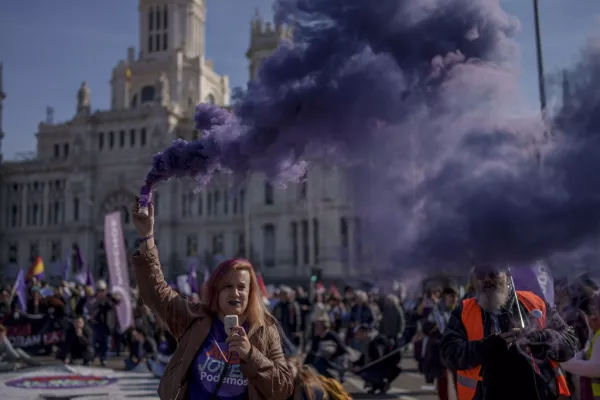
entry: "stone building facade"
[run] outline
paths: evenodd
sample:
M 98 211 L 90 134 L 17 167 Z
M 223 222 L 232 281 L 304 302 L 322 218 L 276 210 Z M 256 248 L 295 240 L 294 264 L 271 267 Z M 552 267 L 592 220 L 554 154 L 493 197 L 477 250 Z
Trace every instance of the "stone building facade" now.
M 43 256 L 49 275 L 61 276 L 66 259 L 76 245 L 98 278 L 108 276 L 103 239 L 103 222 L 105 213 L 118 210 L 122 213 L 127 248 L 131 252 L 137 237 L 128 210 L 150 166 L 151 155 L 162 150 L 178 137 L 193 141 L 200 133 L 193 129 L 193 106 L 201 101 L 228 106 L 230 90 L 228 78 L 218 74 L 204 54 L 206 10 L 204 0 L 188 0 L 180 2 L 139 0 L 139 52 L 129 47 L 126 59 L 119 61 L 112 71 L 111 87 L 112 97 L 110 110 L 92 111 L 93 93 L 84 81 L 76 94 L 76 106 L 73 118 L 63 123 L 39 123 L 36 156 L 28 160 L 5 161 L 0 164 L 0 271 L 10 281 L 19 267 L 27 268 L 36 256 Z M 248 258 L 261 269 L 266 280 L 274 282 L 303 282 L 317 269 L 326 278 L 338 279 L 355 274 L 358 263 L 357 238 L 343 183 L 344 172 L 334 167 L 312 166 L 305 182 L 275 188 L 258 174 L 251 175 L 242 186 L 233 186 L 229 176 L 220 176 L 196 194 L 192 182 L 176 179 L 160 185 L 154 197 L 157 215 L 156 233 L 165 273 L 171 279 L 185 271 L 191 257 L 210 267 L 224 257 L 240 256 Z M 275 48 L 281 39 L 289 38 L 289 30 L 267 24 L 258 14 L 251 22 L 250 47 L 246 55 L 250 66 L 250 77 L 255 77 L 261 63 Z

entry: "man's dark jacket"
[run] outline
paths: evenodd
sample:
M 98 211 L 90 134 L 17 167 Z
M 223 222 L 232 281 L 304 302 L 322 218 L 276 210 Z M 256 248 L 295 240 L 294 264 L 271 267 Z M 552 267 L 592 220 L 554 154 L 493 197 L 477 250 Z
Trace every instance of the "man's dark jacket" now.
M 536 344 L 530 346 L 531 356 L 526 349 L 515 345 L 508 347 L 502 338 L 495 334 L 492 314 L 481 310 L 484 327 L 484 340 L 468 341 L 466 330 L 461 319 L 464 301 L 452 313 L 441 342 L 441 353 L 443 361 L 447 367 L 453 370 L 464 370 L 482 365 L 481 374 L 483 381 L 478 383 L 474 400 L 522 400 L 555 400 L 559 396 L 554 372 L 548 360 L 563 362 L 572 358 L 577 350 L 578 341 L 571 327 L 567 326 L 560 316 L 547 304 L 546 328 L 530 332 L 527 337 Z M 521 326 L 515 297 L 512 295 L 505 306 L 496 314 L 502 333 Z M 529 319 L 529 314 L 523 304 L 518 302 L 526 324 Z M 543 361 L 537 362 L 539 374 L 534 370 L 532 356 Z

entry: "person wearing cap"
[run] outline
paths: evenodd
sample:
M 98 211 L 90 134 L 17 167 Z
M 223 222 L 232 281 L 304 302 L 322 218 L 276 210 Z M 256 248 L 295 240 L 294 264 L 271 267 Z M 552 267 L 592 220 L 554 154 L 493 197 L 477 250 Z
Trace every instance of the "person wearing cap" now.
M 441 354 L 446 367 L 457 371 L 457 384 L 458 400 L 532 400 L 555 400 L 562 396 L 570 396 L 564 375 L 558 363 L 566 361 L 573 357 L 577 349 L 578 341 L 573 331 L 545 301 L 531 292 L 514 290 L 507 270 L 498 266 L 478 265 L 473 269 L 475 294 L 473 298 L 465 299 L 451 315 L 440 345 Z

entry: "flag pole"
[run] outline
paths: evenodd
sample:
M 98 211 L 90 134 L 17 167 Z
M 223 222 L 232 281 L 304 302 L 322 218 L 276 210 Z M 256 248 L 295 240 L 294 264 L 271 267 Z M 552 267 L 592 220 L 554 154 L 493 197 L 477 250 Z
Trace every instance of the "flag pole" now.
M 517 309 L 519 318 L 521 325 L 522 328 L 525 328 L 525 325 L 521 310 L 521 307 L 520 307 L 517 293 L 511 269 L 512 268 L 508 267 L 508 273 L 510 280 L 510 281 L 517 305 Z

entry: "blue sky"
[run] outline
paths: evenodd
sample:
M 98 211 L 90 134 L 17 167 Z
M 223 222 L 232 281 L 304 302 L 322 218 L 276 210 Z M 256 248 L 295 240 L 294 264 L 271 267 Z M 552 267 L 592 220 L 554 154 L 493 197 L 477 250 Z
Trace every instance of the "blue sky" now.
M 35 134 L 39 121 L 45 119 L 46 106 L 55 108 L 55 121 L 69 120 L 74 114 L 76 93 L 82 81 L 86 80 L 92 91 L 92 108 L 97 109 L 108 109 L 110 94 L 109 81 L 112 67 L 121 59 L 125 59 L 127 47 L 138 46 L 138 29 L 137 0 L 104 0 L 100 1 L 78 0 L 22 0 L 3 2 L 0 17 L 0 61 L 4 61 L 4 89 L 8 96 L 4 103 L 4 131 L 6 135 L 2 147 L 6 159 L 14 159 L 18 153 L 35 150 Z M 271 0 L 208 0 L 207 41 L 207 57 L 213 59 L 217 72 L 229 75 L 232 87 L 244 85 L 248 77 L 248 65 L 244 55 L 249 43 L 249 22 L 258 6 L 264 15 L 269 16 Z M 573 62 L 588 36 L 598 24 L 600 12 L 600 0 L 540 0 L 545 64 L 548 72 L 557 71 Z M 521 86 L 533 109 L 537 106 L 537 83 L 532 6 L 530 0 L 502 0 L 505 10 L 520 19 L 523 28 L 517 38 L 521 46 Z

